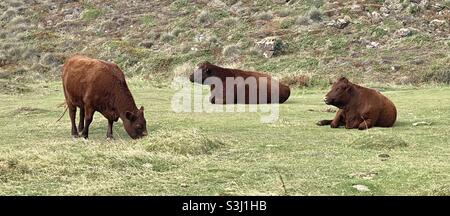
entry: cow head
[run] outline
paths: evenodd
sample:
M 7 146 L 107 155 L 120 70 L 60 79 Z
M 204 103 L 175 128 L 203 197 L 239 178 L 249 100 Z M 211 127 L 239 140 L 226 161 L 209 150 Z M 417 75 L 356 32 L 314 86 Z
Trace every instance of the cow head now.
M 123 120 L 124 128 L 131 138 L 135 139 L 140 138 L 147 135 L 146 122 L 145 118 L 144 117 L 144 107 L 142 107 L 133 112 L 127 111 L 125 113 L 125 119 Z
M 326 95 L 324 99 L 324 102 L 328 105 L 332 105 L 341 108 L 348 104 L 352 96 L 353 87 L 351 82 L 346 78 L 342 77 L 337 80 L 337 81 L 333 83 L 332 88 Z
M 213 71 L 212 70 L 213 65 L 207 61 L 205 61 L 197 65 L 197 67 L 190 76 L 190 80 L 191 82 L 195 82 L 201 84 L 205 84 L 204 82 L 208 77 L 212 76 Z

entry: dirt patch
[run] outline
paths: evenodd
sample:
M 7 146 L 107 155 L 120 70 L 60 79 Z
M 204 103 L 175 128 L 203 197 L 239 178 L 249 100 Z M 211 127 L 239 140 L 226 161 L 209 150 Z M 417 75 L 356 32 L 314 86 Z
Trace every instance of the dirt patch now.
M 25 174 L 30 172 L 30 171 L 29 167 L 23 164 L 19 163 L 19 161 L 15 159 L 0 159 L 0 182 L 6 182 L 10 179 L 19 174 Z

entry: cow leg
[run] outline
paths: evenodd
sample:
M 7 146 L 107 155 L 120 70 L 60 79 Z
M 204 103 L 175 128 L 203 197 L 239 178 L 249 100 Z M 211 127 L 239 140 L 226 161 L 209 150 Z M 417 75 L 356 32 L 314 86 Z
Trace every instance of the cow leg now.
M 89 127 L 93 119 L 94 109 L 90 108 L 86 106 L 85 107 L 85 126 L 82 132 L 82 137 L 86 139 L 88 138 L 89 131 Z
M 113 129 L 113 122 L 114 124 L 113 120 L 109 120 L 108 118 L 108 123 L 107 136 L 106 134 L 108 140 L 109 139 L 114 139 L 113 136 L 113 132 L 112 127 Z
M 358 125 L 358 129 L 361 130 L 369 129 L 369 128 L 373 127 L 374 123 L 374 120 L 370 118 L 365 117 L 368 115 L 363 115 L 361 116 L 362 122 Z
M 337 128 L 341 126 L 345 125 L 344 118 L 344 112 L 341 108 L 340 110 L 338 110 L 335 117 L 331 123 L 330 122 L 330 127 L 333 128 Z
M 83 106 L 81 109 L 80 107 L 80 116 L 78 128 L 79 132 L 82 132 L 84 129 L 84 124 L 85 114 L 85 110 Z
M 316 123 L 316 124 L 320 126 L 330 125 L 333 120 L 322 120 Z
M 352 119 L 354 120 L 350 120 L 345 123 L 345 128 L 347 129 L 351 129 L 358 128 L 361 123 L 362 122 L 358 119 Z
M 343 111 L 341 110 L 339 110 L 336 114 L 335 118 L 332 120 L 322 120 L 316 123 L 317 125 L 322 126 L 329 125 L 333 128 L 336 128 L 342 125 L 344 125 L 343 120 Z
M 69 114 L 71 122 L 72 130 L 71 128 L 71 133 L 72 137 L 77 138 L 79 134 L 78 133 L 77 128 L 75 123 L 76 113 L 76 106 L 73 105 L 69 103 L 67 103 L 69 112 Z

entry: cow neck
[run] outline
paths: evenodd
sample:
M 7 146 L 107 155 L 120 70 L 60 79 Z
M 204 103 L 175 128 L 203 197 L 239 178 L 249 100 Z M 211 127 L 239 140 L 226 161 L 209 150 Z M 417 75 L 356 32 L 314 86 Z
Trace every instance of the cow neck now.
M 115 90 L 116 91 L 115 106 L 118 112 L 121 119 L 126 119 L 125 114 L 128 111 L 134 113 L 136 113 L 137 108 L 135 102 L 131 93 L 128 88 L 127 84 L 123 82 L 120 82 L 119 85 L 116 85 Z
M 355 98 L 358 98 L 359 91 L 355 90 L 360 86 L 354 85 L 356 84 L 351 84 L 352 91 L 351 92 L 351 98 L 348 104 L 344 106 L 344 110 L 348 110 L 348 108 L 355 107 L 356 107 L 358 102 L 360 101 Z

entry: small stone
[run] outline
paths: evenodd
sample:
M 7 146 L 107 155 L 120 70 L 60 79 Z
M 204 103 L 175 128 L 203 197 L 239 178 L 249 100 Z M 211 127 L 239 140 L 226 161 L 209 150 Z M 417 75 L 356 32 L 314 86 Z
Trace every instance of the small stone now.
M 335 27 L 341 29 L 345 28 L 345 27 L 351 22 L 345 19 L 337 19 L 336 22 Z
M 426 62 L 422 59 L 417 59 L 413 60 L 410 62 L 411 64 L 420 65 L 424 64 Z
M 197 42 L 201 42 L 205 40 L 206 39 L 205 35 L 201 34 L 197 34 L 196 36 L 195 34 L 194 40 Z
M 371 13 L 369 13 L 369 17 L 371 18 L 371 22 L 373 23 L 377 23 L 381 22 L 383 18 L 382 17 L 378 12 L 374 11 Z
M 370 43 L 366 45 L 366 48 L 376 48 L 380 45 L 379 44 L 378 42 L 368 42 Z
M 383 158 L 389 158 L 390 156 L 390 155 L 383 153 L 384 154 L 379 154 L 378 157 Z
M 415 126 L 419 126 L 426 125 L 428 126 L 432 124 L 429 122 L 422 121 L 420 122 L 416 122 L 411 125 Z
M 387 161 L 389 159 L 390 155 L 386 154 L 379 154 L 378 156 L 381 160 L 382 161 Z
M 357 185 L 356 185 L 351 186 L 361 192 L 367 192 L 371 190 L 366 186 L 364 185 L 359 185 L 359 184 Z
M 154 44 L 153 42 L 149 41 L 144 41 L 140 43 L 139 42 L 139 46 L 147 48 L 151 48 Z
M 446 21 L 445 20 L 441 20 L 435 19 L 430 22 L 430 26 L 435 27 L 435 28 L 440 27 L 444 25 L 445 25 Z
M 350 8 L 351 11 L 354 12 L 360 12 L 364 11 L 364 7 L 361 5 L 357 4 L 353 4 Z
M 208 4 L 206 4 L 210 7 L 214 8 L 221 9 L 225 10 L 227 7 L 226 3 L 223 2 L 219 0 L 210 0 Z
M 389 14 L 390 14 L 390 10 L 387 8 L 383 6 L 383 7 L 380 8 L 380 12 L 382 12 L 385 16 Z
M 141 167 L 148 169 L 153 169 L 153 165 L 150 163 L 145 163 L 141 165 L 143 166 Z
M 398 29 L 395 33 L 396 36 L 399 37 L 406 37 L 411 35 L 412 33 L 412 31 L 408 28 L 400 28 L 402 29 Z
M 360 172 L 358 173 L 354 173 L 349 176 L 352 177 L 353 177 L 366 180 L 371 180 L 378 175 L 378 172 Z
M 445 9 L 445 5 L 444 5 L 437 3 L 433 5 L 432 8 L 434 11 L 439 12 Z
M 421 0 L 419 4 L 419 7 L 423 9 L 427 9 L 430 5 L 429 0 Z
M 395 66 L 391 66 L 391 70 L 393 71 L 397 71 L 402 67 L 398 65 L 393 65 Z

